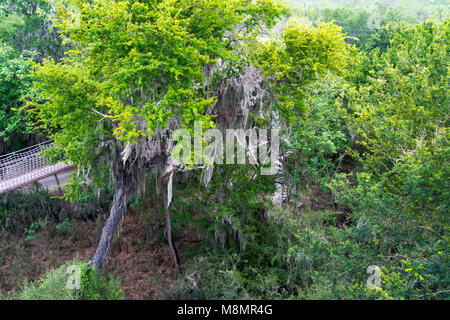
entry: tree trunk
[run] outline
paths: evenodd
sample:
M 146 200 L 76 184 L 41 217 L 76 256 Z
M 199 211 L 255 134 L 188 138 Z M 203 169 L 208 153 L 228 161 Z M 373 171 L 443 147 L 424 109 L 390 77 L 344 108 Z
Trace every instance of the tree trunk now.
M 169 208 L 169 202 L 167 188 L 167 183 L 165 183 L 163 187 L 164 206 L 165 210 L 166 221 L 167 235 L 169 245 L 174 261 L 177 272 L 181 275 L 182 271 L 179 258 L 175 244 L 173 240 L 171 221 L 170 213 Z M 167 178 L 163 180 L 167 181 Z
M 129 190 L 130 182 L 126 175 L 125 170 L 120 160 L 115 175 L 115 192 L 112 206 L 110 211 L 110 215 L 102 231 L 101 238 L 93 258 L 90 264 L 100 271 L 104 264 L 108 252 L 112 242 L 115 230 L 121 221 L 124 215 L 126 207 L 126 195 Z

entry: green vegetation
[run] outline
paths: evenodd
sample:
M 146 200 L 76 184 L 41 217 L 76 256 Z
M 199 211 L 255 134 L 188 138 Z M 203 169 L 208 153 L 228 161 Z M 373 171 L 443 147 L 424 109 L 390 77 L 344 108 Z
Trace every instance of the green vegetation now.
M 38 133 L 31 126 L 27 125 L 27 115 L 17 110 L 23 105 L 22 98 L 28 94 L 33 80 L 30 76 L 31 68 L 30 61 L 42 61 L 43 58 L 50 57 L 57 60 L 62 56 L 62 47 L 60 38 L 56 30 L 49 21 L 52 14 L 52 4 L 45 0 L 22 1 L 0 0 L 0 140 L 0 153 L 7 153 L 27 146 L 29 142 L 35 140 Z
M 0 268 L 0 294 L 7 299 L 118 299 L 141 296 L 140 290 L 152 286 L 152 298 L 175 299 L 450 299 L 450 281 L 449 60 L 450 24 L 447 1 L 357 1 L 292 1 L 290 10 L 274 0 L 185 0 L 122 0 L 0 1 L 0 138 L 4 139 L 2 153 L 30 144 L 40 135 L 53 140 L 55 146 L 46 153 L 53 161 L 67 160 L 79 167 L 60 199 L 35 184 L 27 192 L 15 191 L 0 195 L 0 243 L 0 265 L 11 265 L 20 287 Z M 202 123 L 203 132 L 209 128 L 224 129 L 275 128 L 281 130 L 280 171 L 275 175 L 260 174 L 266 163 L 218 164 L 207 168 L 197 163 L 173 164 L 169 156 L 174 147 L 171 134 L 181 128 L 192 134 L 195 120 Z M 84 253 L 70 251 L 72 263 L 65 258 L 44 270 L 9 261 L 22 247 L 35 253 L 53 234 L 58 239 L 84 237 Z M 157 270 L 136 263 L 153 275 L 147 278 L 105 258 L 109 251 L 129 259 L 161 245 Z M 68 289 L 68 265 L 80 266 L 80 289 Z M 374 265 L 381 272 L 378 287 L 368 285 Z M 33 275 L 35 282 L 24 281 L 22 274 Z M 84 258 L 98 248 L 89 265 Z M 81 221 L 86 234 L 79 235 Z M 80 15 L 70 15 L 74 6 Z M 213 142 L 203 138 L 203 146 Z
M 94 219 L 108 209 L 111 198 L 107 191 L 101 198 L 95 198 L 89 190 L 84 190 L 84 198 L 75 202 L 69 207 L 59 199 L 51 194 L 39 184 L 36 183 L 29 186 L 29 191 L 16 190 L 0 196 L 0 232 L 15 234 L 32 233 L 43 229 L 50 224 L 59 223 L 67 226 L 68 220 L 79 220 Z M 63 230 L 64 226 L 59 228 Z
M 100 275 L 90 268 L 84 263 L 75 261 L 67 263 L 56 269 L 48 271 L 37 283 L 24 282 L 22 290 L 19 293 L 11 295 L 7 298 L 18 300 L 115 300 L 123 298 L 123 292 L 120 288 L 120 281 L 112 277 L 104 275 Z M 70 281 L 71 273 L 66 271 L 71 267 L 80 268 L 81 274 L 80 289 L 71 288 L 66 284 Z

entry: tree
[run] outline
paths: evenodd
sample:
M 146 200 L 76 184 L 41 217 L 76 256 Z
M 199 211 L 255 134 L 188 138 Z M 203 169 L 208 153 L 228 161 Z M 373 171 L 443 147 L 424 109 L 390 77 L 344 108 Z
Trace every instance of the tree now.
M 46 57 L 51 57 L 58 60 L 61 57 L 63 52 L 59 35 L 52 24 L 51 18 L 54 12 L 54 8 L 51 1 L 47 0 L 0 0 L 0 15 L 1 19 L 0 26 L 0 41 L 7 43 L 15 49 L 19 54 L 25 50 L 37 53 L 33 58 L 39 61 Z
M 257 66 L 262 70 L 267 82 L 273 91 L 275 104 L 289 122 L 293 125 L 296 117 L 303 117 L 305 93 L 306 86 L 328 71 L 338 75 L 344 75 L 351 46 L 345 42 L 345 37 L 342 32 L 342 28 L 332 23 L 320 23 L 316 26 L 304 24 L 303 22 L 293 19 L 288 21 L 283 30 L 280 39 L 261 41 L 255 45 L 253 58 Z
M 4 141 L 8 139 L 12 133 L 17 133 L 26 131 L 22 117 L 18 110 L 21 104 L 20 99 L 25 95 L 26 91 L 31 84 L 29 76 L 30 66 L 28 60 L 30 57 L 31 53 L 25 52 L 21 55 L 17 57 L 17 52 L 12 48 L 4 44 L 0 43 L 0 138 Z M 7 151 L 4 145 L 1 152 Z M 13 141 L 15 144 L 17 141 Z
M 355 148 L 349 153 L 360 162 L 362 167 L 355 179 L 361 183 L 357 189 L 363 193 L 370 194 L 378 199 L 373 204 L 394 215 L 396 219 L 406 218 L 430 225 L 448 219 L 444 213 L 449 204 L 448 183 L 449 171 L 446 163 L 449 150 L 448 87 L 448 44 L 449 20 L 440 24 L 425 22 L 418 25 L 401 24 L 401 28 L 397 26 L 387 27 L 392 37 L 384 52 L 379 48 L 374 48 L 369 55 L 372 65 L 365 83 L 347 87 L 342 106 L 346 110 L 350 133 L 354 138 Z M 357 210 L 368 215 L 378 216 L 373 211 L 383 211 L 368 205 L 368 196 L 360 203 Z M 358 196 L 354 195 L 353 202 L 357 202 Z
M 33 98 L 27 107 L 39 122 L 39 128 L 47 131 L 56 145 L 49 155 L 56 159 L 61 156 L 78 166 L 81 173 L 78 181 L 90 176 L 94 186 L 101 187 L 105 181 L 111 180 L 115 193 L 110 215 L 103 230 L 98 248 L 91 263 L 98 269 L 102 268 L 116 228 L 123 218 L 129 193 L 142 192 L 145 187 L 145 174 L 150 168 L 166 164 L 171 150 L 170 137 L 172 130 L 182 127 L 191 130 L 194 120 L 201 121 L 205 129 L 212 126 L 212 116 L 207 112 L 212 106 L 214 99 L 203 92 L 204 68 L 220 59 L 233 60 L 232 54 L 235 50 L 230 39 L 242 37 L 263 27 L 270 26 L 285 11 L 282 6 L 271 0 L 247 1 L 189 0 L 185 1 L 167 0 L 156 1 L 136 0 L 96 1 L 74 0 L 69 2 L 79 8 L 79 25 L 74 27 L 65 3 L 60 2 L 57 7 L 56 20 L 65 41 L 72 46 L 60 63 L 48 58 L 40 64 L 35 64 Z M 70 199 L 80 194 L 79 186 L 74 178 L 73 188 L 66 194 Z M 165 181 L 172 172 L 166 166 L 161 172 Z M 166 209 L 168 232 L 170 236 L 170 217 Z M 171 246 L 176 263 L 176 254 Z
M 49 20 L 52 14 L 52 5 L 46 0 L 20 1 L 0 0 L 0 124 L 0 137 L 2 141 L 0 148 L 0 153 L 11 151 L 29 145 L 30 140 L 35 140 L 36 136 L 31 135 L 32 128 L 26 125 L 26 115 L 17 111 L 22 105 L 22 100 L 31 84 L 31 78 L 29 74 L 31 70 L 29 60 L 40 61 L 45 57 L 52 57 L 57 60 L 63 54 L 59 36 Z
M 414 20 L 403 14 L 401 10 L 397 7 L 393 7 L 386 4 L 376 3 L 375 7 L 371 9 L 366 7 L 362 8 L 361 7 L 353 8 L 344 7 L 332 8 L 318 8 L 311 10 L 308 14 L 309 18 L 314 21 L 321 20 L 327 22 L 332 21 L 343 28 L 343 32 L 350 38 L 346 39 L 349 43 L 356 44 L 362 50 L 371 50 L 369 38 L 377 35 L 385 26 L 393 22 Z

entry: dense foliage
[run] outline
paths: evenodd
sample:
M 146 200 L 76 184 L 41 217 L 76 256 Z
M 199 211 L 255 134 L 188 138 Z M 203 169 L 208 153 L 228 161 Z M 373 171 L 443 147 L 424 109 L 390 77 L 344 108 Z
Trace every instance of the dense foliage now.
M 27 115 L 18 111 L 23 103 L 22 98 L 28 94 L 32 80 L 30 76 L 31 69 L 30 61 L 40 61 L 44 58 L 49 57 L 58 60 L 62 55 L 62 47 L 59 35 L 53 26 L 50 19 L 53 13 L 52 3 L 45 0 L 19 1 L 1 0 L 0 5 L 0 125 L 0 138 L 2 142 L 0 146 L 0 155 L 26 146 L 36 138 L 30 134 L 34 129 L 27 124 Z
M 99 219 L 111 200 L 111 179 L 118 166 L 136 166 L 149 155 L 147 147 L 175 128 L 184 128 L 192 132 L 194 121 L 202 121 L 203 129 L 224 127 L 222 105 L 230 113 L 245 113 L 239 100 L 252 101 L 243 128 L 279 126 L 282 136 L 280 175 L 260 175 L 260 164 L 216 164 L 209 180 L 205 168 L 184 168 L 170 179 L 171 199 L 162 205 L 162 177 L 146 162 L 133 177 L 133 186 L 142 183 L 146 190 L 129 194 L 125 205 L 150 220 L 158 242 L 164 242 L 163 223 L 153 223 L 168 210 L 172 216 L 173 241 L 195 238 L 182 254 L 183 271 L 170 286 L 159 282 L 160 298 L 183 299 L 450 299 L 450 271 L 449 70 L 450 23 L 446 1 L 399 1 L 397 6 L 379 2 L 368 8 L 363 1 L 290 1 L 294 9 L 289 11 L 279 1 L 161 0 L 74 0 L 51 3 L 43 1 L 0 1 L 0 105 L 0 138 L 35 129 L 56 142 L 49 154 L 56 161 L 64 157 L 80 167 L 65 195 L 74 205 L 54 198 L 39 187 L 32 187 L 33 196 L 19 191 L 0 196 L 0 234 L 23 234 L 28 244 L 36 240 L 45 224 L 55 224 L 61 233 L 70 233 L 70 221 Z M 22 299 L 120 299 L 124 295 L 117 280 L 77 261 L 82 268 L 82 291 L 72 291 L 64 287 L 67 265 L 49 272 L 37 283 L 24 283 L 20 292 L 12 293 Z M 371 266 L 380 268 L 380 285 L 374 288 L 367 285 Z M 251 66 L 258 85 L 228 86 L 245 78 Z M 242 98 L 248 86 L 257 101 Z M 69 8 L 79 8 L 75 24 Z M 149 238 L 135 233 L 137 244 Z M 133 157 L 122 156 L 134 152 Z
M 84 263 L 77 261 L 73 261 L 65 264 L 54 270 L 50 270 L 44 275 L 38 283 L 23 282 L 21 292 L 9 296 L 6 298 L 17 300 L 115 300 L 122 299 L 123 295 L 119 280 L 107 275 L 100 275 L 90 268 Z M 80 289 L 75 289 L 70 288 L 65 284 L 72 279 L 68 278 L 72 275 L 66 271 L 71 267 L 75 267 L 80 268 L 81 274 Z

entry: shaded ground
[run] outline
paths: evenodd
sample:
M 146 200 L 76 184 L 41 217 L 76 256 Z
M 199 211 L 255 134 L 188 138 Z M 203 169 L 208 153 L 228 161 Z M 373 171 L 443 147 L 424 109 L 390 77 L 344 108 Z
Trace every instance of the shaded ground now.
M 137 213 L 125 216 L 121 230 L 120 237 L 116 237 L 111 248 L 104 270 L 122 278 L 122 287 L 125 291 L 126 299 L 159 299 L 163 294 L 159 288 L 170 288 L 176 281 L 177 277 L 169 249 L 164 240 L 164 227 L 161 217 L 154 215 L 144 218 Z M 93 256 L 104 222 L 103 218 L 96 221 L 75 222 L 66 230 L 57 229 L 55 224 L 40 232 L 38 239 L 26 240 L 24 236 L 8 235 L 0 236 L 0 290 L 4 295 L 9 291 L 19 289 L 21 283 L 25 280 L 37 280 L 44 271 L 60 266 L 65 262 L 75 259 L 87 262 Z M 183 251 L 189 243 L 179 241 L 178 246 L 181 257 L 183 257 Z

